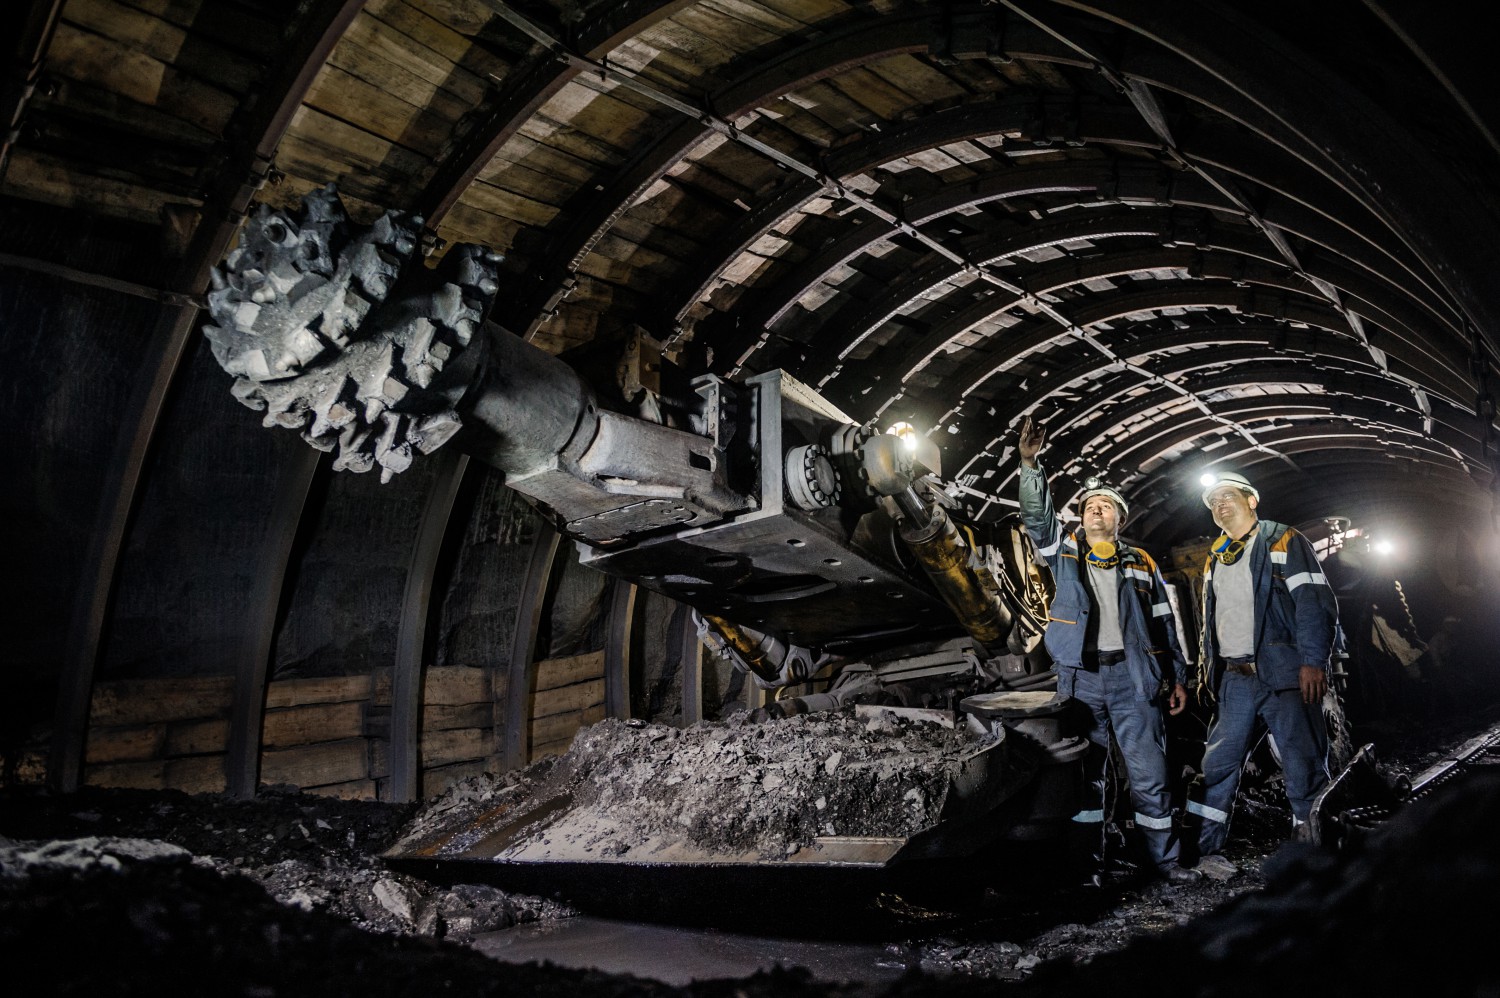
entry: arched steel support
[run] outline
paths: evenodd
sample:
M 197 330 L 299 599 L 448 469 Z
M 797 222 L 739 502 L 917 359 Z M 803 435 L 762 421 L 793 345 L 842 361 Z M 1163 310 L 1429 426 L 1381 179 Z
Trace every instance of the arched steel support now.
M 448 531 L 456 498 L 463 484 L 470 458 L 453 448 L 444 448 L 433 459 L 437 464 L 408 562 L 392 677 L 392 708 L 389 750 L 390 778 L 389 800 L 401 803 L 417 799 L 421 792 L 420 767 L 420 742 L 422 711 L 423 656 L 431 614 L 434 576 Z
M 613 593 L 608 614 L 604 668 L 606 716 L 625 720 L 633 715 L 632 678 L 637 669 L 641 651 L 641 630 L 645 591 L 621 578 L 613 581 Z
M 277 500 L 269 513 L 258 563 L 252 575 L 253 585 L 245 605 L 246 631 L 253 638 L 238 647 L 232 671 L 235 677 L 225 769 L 227 794 L 242 799 L 253 798 L 257 792 L 264 720 L 265 695 L 279 613 L 285 594 L 288 569 L 300 521 L 304 518 L 316 475 L 327 473 L 328 463 L 321 461 L 322 453 L 309 447 L 295 446 L 279 480 Z
M 561 536 L 549 523 L 538 523 L 516 614 L 511 644 L 503 718 L 502 764 L 505 770 L 522 769 L 530 760 L 530 721 L 537 674 L 535 656 L 540 626 Z

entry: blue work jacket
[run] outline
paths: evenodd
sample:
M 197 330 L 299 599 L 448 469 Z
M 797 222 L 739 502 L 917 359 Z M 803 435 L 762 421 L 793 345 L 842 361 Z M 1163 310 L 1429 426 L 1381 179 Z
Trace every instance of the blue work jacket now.
M 1257 542 L 1250 552 L 1253 586 L 1256 677 L 1276 691 L 1299 688 L 1301 666 L 1307 665 L 1326 670 L 1336 645 L 1338 629 L 1336 598 L 1307 537 L 1286 524 L 1262 519 L 1257 526 Z M 1221 665 L 1217 658 L 1213 574 L 1217 561 L 1211 554 L 1204 568 L 1202 662 L 1214 669 L 1211 682 L 1217 688 Z
M 1072 696 L 1077 672 L 1082 666 L 1085 637 L 1094 602 L 1080 557 L 1081 531 L 1064 533 L 1058 523 L 1044 472 L 1021 467 L 1020 509 L 1026 528 L 1051 568 L 1056 587 L 1044 641 L 1058 674 L 1058 693 Z M 1120 543 L 1118 611 L 1126 661 L 1111 668 L 1127 667 L 1140 699 L 1153 700 L 1186 680 L 1186 665 L 1176 633 L 1175 619 L 1164 582 L 1155 563 L 1144 550 Z

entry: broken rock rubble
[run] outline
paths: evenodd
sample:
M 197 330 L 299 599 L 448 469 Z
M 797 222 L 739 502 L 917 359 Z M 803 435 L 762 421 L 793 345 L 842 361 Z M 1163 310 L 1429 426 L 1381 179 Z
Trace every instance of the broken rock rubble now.
M 542 840 L 556 857 L 650 860 L 667 848 L 680 845 L 730 859 L 774 859 L 792 855 L 821 836 L 909 836 L 934 824 L 945 802 L 953 761 L 985 744 L 975 734 L 880 712 L 865 717 L 850 711 L 753 722 L 742 715 L 685 729 L 635 722 L 605 721 L 580 731 L 567 754 L 504 777 L 476 777 L 457 786 L 416 817 L 403 840 L 409 844 L 459 829 L 448 847 L 462 849 L 492 830 L 474 819 L 486 812 L 507 823 L 550 800 L 570 797 L 570 803 L 523 830 L 514 840 Z

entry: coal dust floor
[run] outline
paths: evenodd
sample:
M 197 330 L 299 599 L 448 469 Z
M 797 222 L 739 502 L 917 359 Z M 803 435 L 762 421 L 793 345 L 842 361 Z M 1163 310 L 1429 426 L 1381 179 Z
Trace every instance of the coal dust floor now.
M 710 930 L 661 924 L 661 910 L 633 919 L 608 918 L 485 883 L 439 884 L 392 869 L 379 857 L 432 806 L 339 801 L 270 788 L 254 801 L 153 792 L 93 790 L 65 797 L 14 789 L 0 795 L 0 957 L 9 979 L 48 995 L 403 995 L 900 996 L 1108 992 L 1263 996 L 1272 988 L 1327 994 L 1500 994 L 1500 966 L 1490 957 L 1500 877 L 1500 774 L 1479 772 L 1402 811 L 1350 854 L 1282 840 L 1287 817 L 1274 779 L 1253 787 L 1240 809 L 1229 855 L 1240 867 L 1232 878 L 1168 886 L 1117 865 L 1099 891 L 1071 886 L 1044 850 L 930 868 L 916 878 L 818 898 L 796 885 L 727 884 L 713 899 L 727 928 Z M 1468 718 L 1387 735 L 1386 775 L 1416 775 L 1472 736 L 1500 723 L 1492 706 Z M 833 913 L 821 931 L 796 915 L 810 908 Z M 754 932 L 735 931 L 735 912 L 758 911 Z

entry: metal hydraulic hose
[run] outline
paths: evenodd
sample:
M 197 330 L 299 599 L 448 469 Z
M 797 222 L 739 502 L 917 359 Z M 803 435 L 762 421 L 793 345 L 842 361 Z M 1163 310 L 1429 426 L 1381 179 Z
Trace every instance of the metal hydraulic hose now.
M 1012 626 L 1012 614 L 1000 600 L 998 590 L 984 582 L 981 566 L 974 563 L 973 547 L 941 507 L 926 505 L 911 489 L 894 497 L 905 515 L 899 531 L 902 539 L 922 566 L 939 594 L 971 636 L 989 651 L 996 654 L 1003 652 Z

